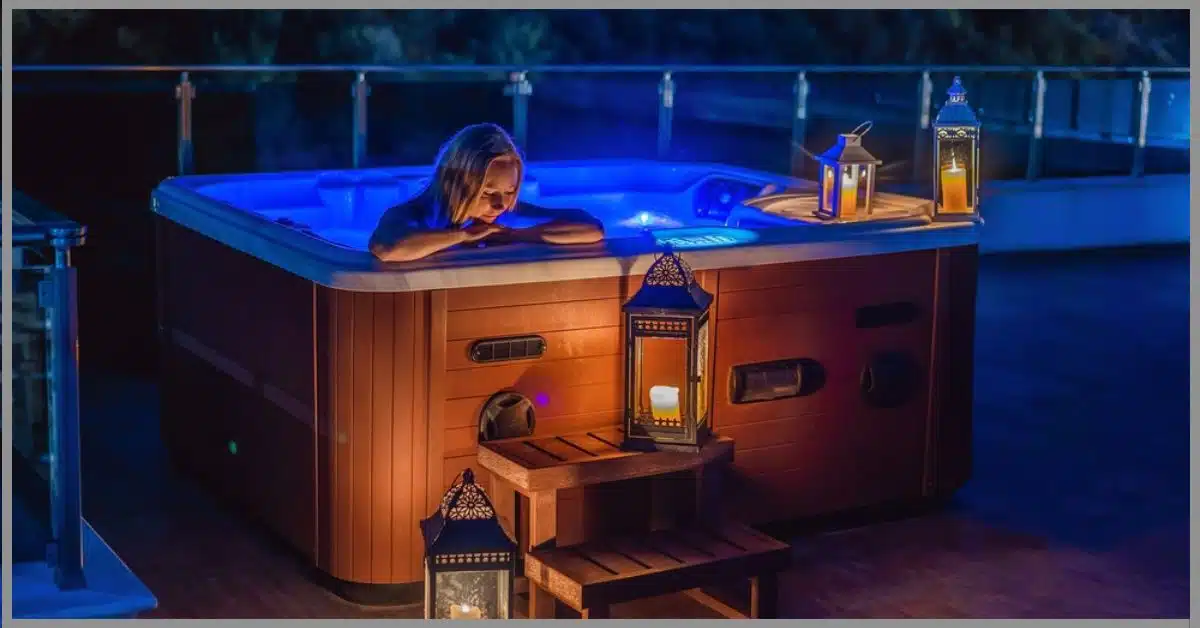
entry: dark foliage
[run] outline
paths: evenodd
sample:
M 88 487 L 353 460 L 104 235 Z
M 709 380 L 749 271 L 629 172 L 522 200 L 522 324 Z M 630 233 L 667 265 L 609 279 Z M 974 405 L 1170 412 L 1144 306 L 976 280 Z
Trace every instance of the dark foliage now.
M 943 10 L 370 10 L 176 11 L 148 10 L 14 10 L 14 54 L 17 63 L 379 63 L 383 64 L 460 63 L 515 64 L 565 63 L 859 64 L 1186 65 L 1189 57 L 1188 11 L 1184 10 Z

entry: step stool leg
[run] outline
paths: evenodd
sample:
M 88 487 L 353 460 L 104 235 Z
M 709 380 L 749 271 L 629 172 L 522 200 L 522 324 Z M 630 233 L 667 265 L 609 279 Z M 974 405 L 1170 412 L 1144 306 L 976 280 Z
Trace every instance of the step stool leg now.
M 751 578 L 750 619 L 773 619 L 777 617 L 778 591 L 777 577 L 775 573 L 758 575 Z
M 599 605 L 594 607 L 585 609 L 581 612 L 581 619 L 587 620 L 590 619 L 606 619 L 610 618 L 610 610 L 608 605 Z
M 528 549 L 533 549 L 556 539 L 557 491 L 544 491 L 531 494 L 529 498 L 530 506 L 528 516 L 529 528 Z M 529 619 L 554 619 L 556 614 L 556 600 L 550 593 L 529 582 Z

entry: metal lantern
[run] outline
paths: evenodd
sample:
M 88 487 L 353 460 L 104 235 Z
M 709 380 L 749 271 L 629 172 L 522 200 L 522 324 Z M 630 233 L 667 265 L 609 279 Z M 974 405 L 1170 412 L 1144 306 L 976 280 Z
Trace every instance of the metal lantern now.
M 698 285 L 691 270 L 680 257 L 669 249 L 648 268 L 641 289 L 623 306 L 626 332 L 625 408 L 623 445 L 626 449 L 644 451 L 667 450 L 695 451 L 701 447 L 710 435 L 709 408 L 710 381 L 708 360 L 710 339 L 709 310 L 713 297 Z
M 934 219 L 939 221 L 972 220 L 976 217 L 979 183 L 979 141 L 981 124 L 966 99 L 967 92 L 963 86 L 959 77 L 955 77 L 948 91 L 948 100 L 940 110 L 932 126 L 935 134 L 934 163 Z
M 516 544 L 501 524 L 490 501 L 481 487 L 476 484 L 473 471 L 469 468 L 463 472 L 444 496 L 438 510 L 420 524 L 425 543 L 425 619 L 511 619 L 513 585 L 516 568 Z
M 875 189 L 877 167 L 883 162 L 870 154 L 861 144 L 862 137 L 870 130 L 871 123 L 865 123 L 853 132 L 839 135 L 837 144 L 817 157 L 820 165 L 818 209 L 816 213 L 819 218 L 852 220 L 860 214 L 870 216 Z

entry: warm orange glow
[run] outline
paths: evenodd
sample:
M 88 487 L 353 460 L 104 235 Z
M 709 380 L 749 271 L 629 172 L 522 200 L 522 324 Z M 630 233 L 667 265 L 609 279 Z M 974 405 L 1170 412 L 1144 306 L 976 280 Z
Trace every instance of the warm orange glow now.
M 642 337 L 637 339 L 636 389 L 638 396 L 638 416 L 652 415 L 656 420 L 666 423 L 679 423 L 682 414 L 689 412 L 686 395 L 688 378 L 687 365 L 688 359 L 686 340 L 675 338 Z
M 970 209 L 967 199 L 967 181 L 966 170 L 957 164 L 956 159 L 952 157 L 951 164 L 941 171 L 942 194 L 942 212 L 954 214 L 969 213 Z
M 481 609 L 477 607 L 464 604 L 452 604 L 450 607 L 450 619 L 455 620 L 464 619 L 483 619 Z
M 840 197 L 840 205 L 838 211 L 839 217 L 854 217 L 856 213 L 858 182 L 853 175 L 852 169 L 848 168 L 843 173 Z
M 826 166 L 824 169 L 824 180 L 822 185 L 823 197 L 823 211 L 832 212 L 832 203 L 834 184 L 834 175 L 833 168 Z

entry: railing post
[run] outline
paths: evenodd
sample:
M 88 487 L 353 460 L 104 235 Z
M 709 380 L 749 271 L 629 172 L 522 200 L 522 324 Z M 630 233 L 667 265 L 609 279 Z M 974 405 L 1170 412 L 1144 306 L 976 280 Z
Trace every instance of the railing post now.
M 1134 178 L 1144 176 L 1145 151 L 1147 140 L 1150 107 L 1151 79 L 1148 71 L 1143 71 L 1139 82 L 1140 100 L 1138 123 L 1133 164 L 1131 174 Z
M 368 106 L 367 101 L 370 91 L 370 87 L 367 81 L 365 72 L 358 72 L 352 90 L 353 108 L 352 123 L 353 127 L 352 150 L 352 168 L 357 169 L 363 167 L 367 159 Z
M 514 140 L 522 150 L 527 150 L 529 100 L 533 92 L 532 84 L 528 79 L 527 72 L 512 72 L 509 77 L 510 84 L 505 88 L 505 94 L 511 96 L 513 100 L 513 124 L 512 133 Z
M 1044 120 L 1046 83 L 1044 72 L 1039 70 L 1035 76 L 1033 90 L 1033 100 L 1032 133 L 1030 141 L 1026 176 L 1027 180 L 1035 180 L 1041 173 L 1041 158 L 1042 140 L 1044 132 Z
M 923 165 L 922 160 L 927 148 L 932 141 L 927 132 L 930 127 L 932 116 L 932 96 L 933 86 L 930 71 L 923 71 L 918 86 L 918 128 L 914 142 L 913 159 L 913 182 L 919 182 L 924 180 Z
M 794 86 L 794 116 L 792 122 L 792 134 L 790 155 L 792 172 L 796 176 L 802 176 L 806 155 L 804 150 L 807 128 L 807 104 L 809 92 L 809 84 L 807 79 L 806 72 L 798 72 Z
M 50 443 L 50 478 L 53 543 L 49 560 L 53 568 L 56 585 L 63 590 L 78 589 L 86 585 L 82 567 L 81 465 L 79 425 L 78 344 L 78 325 L 76 305 L 76 276 L 70 260 L 70 249 L 82 243 L 82 234 L 51 232 L 55 258 L 43 294 L 47 300 L 48 364 L 48 385 L 51 434 Z
M 193 149 L 192 132 L 193 122 L 192 107 L 196 92 L 194 85 L 190 81 L 189 72 L 182 72 L 179 84 L 175 87 L 175 96 L 178 102 L 177 143 L 177 171 L 179 175 L 191 174 L 193 170 Z
M 660 96 L 658 112 L 657 143 L 657 155 L 659 159 L 666 159 L 669 153 L 672 136 L 672 128 L 675 87 L 671 72 L 667 71 L 663 74 L 658 90 Z

